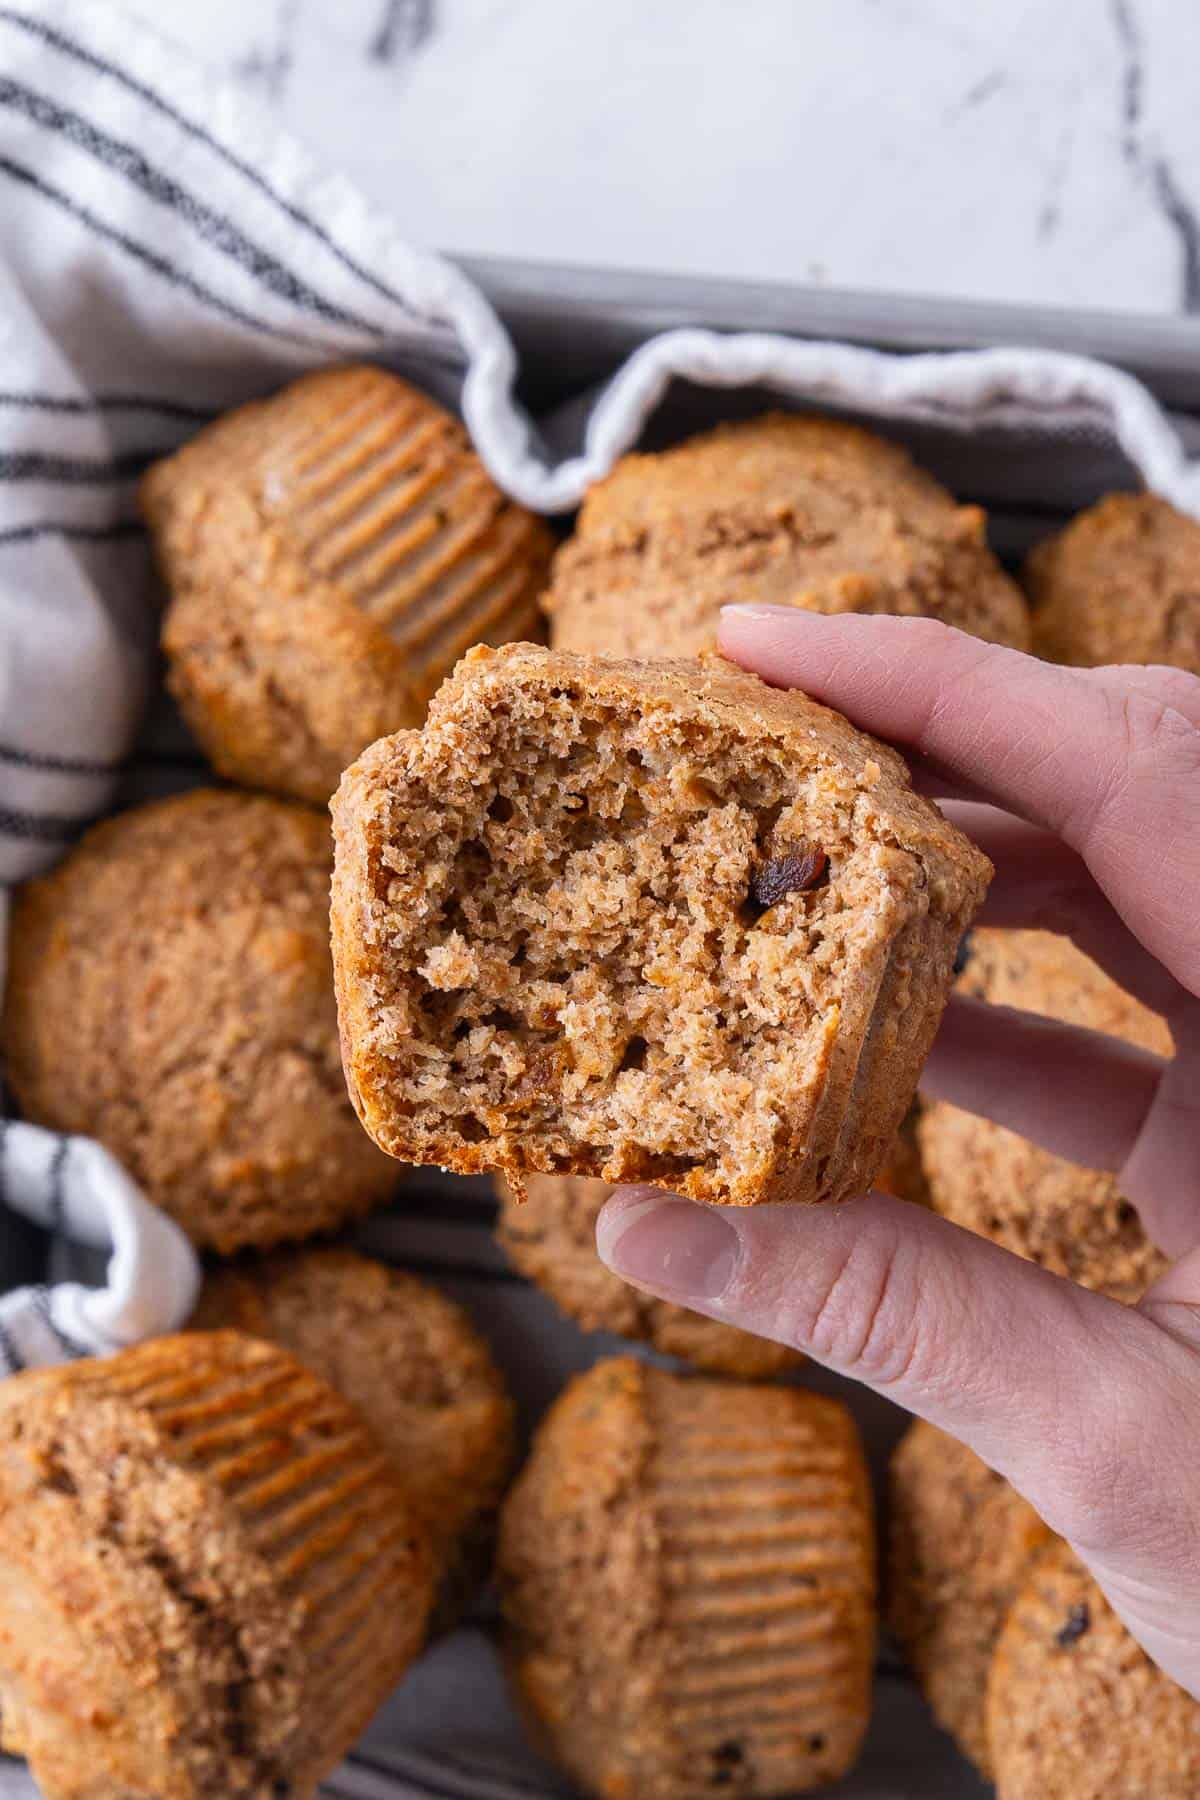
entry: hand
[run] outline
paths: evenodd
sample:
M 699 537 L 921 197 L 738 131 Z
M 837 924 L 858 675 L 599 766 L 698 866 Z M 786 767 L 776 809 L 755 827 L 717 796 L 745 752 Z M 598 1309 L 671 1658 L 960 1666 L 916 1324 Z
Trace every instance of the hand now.
M 925 1074 L 925 1090 L 1021 1132 L 1053 1152 L 1119 1174 L 1122 1190 L 1174 1265 L 1134 1309 L 1074 1286 L 924 1210 L 876 1192 L 836 1208 L 705 1208 L 650 1189 L 619 1190 L 598 1221 L 599 1254 L 614 1271 L 651 1292 L 801 1350 L 958 1436 L 1008 1479 L 1084 1560 L 1133 1634 L 1165 1671 L 1200 1698 L 1200 678 L 1162 667 L 1065 669 L 983 643 L 928 620 L 818 616 L 786 608 L 742 607 L 724 612 L 722 651 L 777 686 L 798 685 L 909 754 L 915 780 L 976 838 L 998 867 L 980 922 L 1065 932 L 1127 990 L 1168 1018 L 1178 1054 L 1168 1063 L 1098 1034 L 954 998 Z

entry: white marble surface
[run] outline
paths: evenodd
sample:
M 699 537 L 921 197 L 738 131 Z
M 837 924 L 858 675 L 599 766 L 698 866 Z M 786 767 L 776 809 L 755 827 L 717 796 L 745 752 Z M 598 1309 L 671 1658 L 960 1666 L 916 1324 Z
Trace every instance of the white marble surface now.
M 133 0 L 158 27 L 270 103 L 324 158 L 350 174 L 418 240 L 447 250 L 879 289 L 1167 312 L 1200 311 L 1200 5 L 1192 0 L 743 0 L 202 0 Z

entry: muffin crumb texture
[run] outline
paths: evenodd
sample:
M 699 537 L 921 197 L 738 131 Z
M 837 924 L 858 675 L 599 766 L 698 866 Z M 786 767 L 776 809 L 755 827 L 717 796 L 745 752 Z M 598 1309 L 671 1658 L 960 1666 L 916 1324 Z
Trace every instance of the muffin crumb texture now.
M 338 849 L 332 921 L 343 1046 L 350 1091 L 370 1134 L 393 1155 L 472 1172 L 499 1167 L 515 1181 L 532 1171 L 658 1183 L 704 1201 L 838 1200 L 868 1187 L 901 1123 L 944 1003 L 957 944 L 991 874 L 985 859 L 913 792 L 899 757 L 798 693 L 780 693 L 722 662 L 638 664 L 516 647 L 472 653 L 434 701 L 425 730 L 377 743 L 345 776 L 334 806 Z M 791 867 L 764 895 L 763 871 Z
M 834 1780 L 853 1764 L 868 1723 L 874 1640 L 874 1560 L 869 1485 L 853 1423 L 838 1403 L 806 1392 L 682 1377 L 616 1358 L 579 1377 L 552 1408 L 503 1514 L 499 1574 L 514 1688 L 537 1734 L 583 1789 L 606 1800 L 691 1800 L 721 1792 L 755 1797 L 799 1793 Z

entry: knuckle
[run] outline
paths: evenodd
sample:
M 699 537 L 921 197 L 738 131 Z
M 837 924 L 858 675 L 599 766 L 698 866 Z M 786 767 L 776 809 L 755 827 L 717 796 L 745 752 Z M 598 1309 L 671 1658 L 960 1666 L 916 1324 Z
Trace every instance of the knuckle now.
M 923 1322 L 911 1249 L 895 1234 L 864 1233 L 852 1246 L 810 1305 L 800 1335 L 818 1359 L 865 1380 L 875 1388 L 888 1388 L 918 1379 L 930 1351 L 931 1324 L 928 1316 Z

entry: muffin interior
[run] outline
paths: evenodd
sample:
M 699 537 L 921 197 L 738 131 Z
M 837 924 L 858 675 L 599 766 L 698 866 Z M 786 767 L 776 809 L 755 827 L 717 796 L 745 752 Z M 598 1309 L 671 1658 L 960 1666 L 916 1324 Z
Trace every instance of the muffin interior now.
M 828 1076 L 847 987 L 876 989 L 885 971 L 892 899 L 879 858 L 890 854 L 854 824 L 862 793 L 815 746 L 806 758 L 776 741 L 610 692 L 565 692 L 555 686 L 512 690 L 468 722 L 487 744 L 412 740 L 411 776 L 386 804 L 368 928 L 382 951 L 374 982 L 372 1052 L 383 1058 L 390 1105 L 422 1131 L 473 1144 L 520 1134 L 525 1161 L 536 1168 L 667 1181 L 706 1171 L 715 1195 L 776 1162 L 800 1094 L 818 1095 Z

